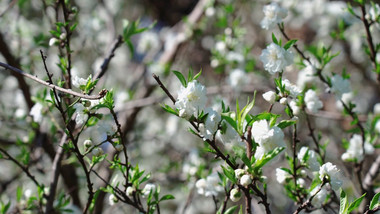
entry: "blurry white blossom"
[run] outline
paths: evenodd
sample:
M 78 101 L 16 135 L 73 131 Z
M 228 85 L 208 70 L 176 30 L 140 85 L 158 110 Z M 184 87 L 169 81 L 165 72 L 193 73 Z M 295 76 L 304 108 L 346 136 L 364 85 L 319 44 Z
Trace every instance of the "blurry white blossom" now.
M 73 75 L 72 78 L 72 85 L 78 88 L 80 88 L 81 85 L 86 85 L 88 80 L 91 77 L 89 77 L 86 79 L 84 79 L 75 75 Z
M 205 114 L 208 114 L 206 119 L 205 123 L 200 125 L 200 131 L 204 138 L 205 139 L 212 140 L 214 136 L 214 135 L 218 129 L 219 122 L 221 121 L 221 115 L 217 112 L 210 108 L 207 108 L 205 112 Z
M 231 62 L 241 63 L 244 62 L 244 56 L 240 53 L 233 51 L 229 51 L 226 56 L 226 59 Z
M 179 115 L 180 117 L 189 118 L 193 115 L 198 115 L 198 112 L 202 111 L 205 106 L 207 100 L 206 93 L 206 88 L 196 80 L 191 81 L 193 82 L 189 82 L 186 88 L 182 86 L 178 94 L 178 97 L 176 102 L 175 105 L 179 110 Z
M 88 139 L 84 141 L 84 147 L 87 148 L 91 147 L 93 144 L 91 140 L 89 139 Z
M 349 142 L 349 146 L 346 152 L 342 154 L 341 158 L 344 161 L 356 160 L 356 162 L 361 162 L 364 158 L 363 149 L 363 145 L 362 136 L 357 134 L 354 134 L 350 140 Z M 374 148 L 371 143 L 365 142 L 364 144 L 364 148 L 365 154 L 373 154 L 374 152 Z
M 116 195 L 111 194 L 108 199 L 109 205 L 111 206 L 118 202 L 118 199 L 114 196 Z
M 308 149 L 310 148 L 303 146 L 298 153 L 297 157 L 302 164 L 306 164 L 310 169 L 310 170 L 314 171 L 318 171 L 320 167 L 320 164 L 317 158 L 317 153 L 313 150 Z M 305 163 L 305 156 L 307 156 L 307 160 Z
M 314 195 L 316 196 L 312 199 L 311 203 L 314 207 L 319 208 L 321 207 L 326 199 L 328 193 L 326 188 L 325 187 L 325 186 L 317 193 L 319 186 L 316 186 L 310 193 L 310 195 Z
M 352 100 L 353 102 L 354 96 L 355 95 L 351 92 L 346 93 L 342 94 L 341 99 L 336 101 L 336 105 L 337 109 L 343 110 L 344 108 L 343 103 L 342 105 L 342 101 L 345 105 L 348 105 Z M 357 107 L 356 107 L 352 110 L 355 111 L 356 111 Z
M 284 184 L 287 178 L 291 178 L 292 176 L 286 171 L 280 168 L 276 168 L 276 179 L 280 184 Z
M 282 83 L 285 87 L 285 90 L 289 91 L 290 96 L 293 96 L 291 97 L 296 98 L 302 91 L 302 89 L 301 89 L 296 85 L 292 83 L 287 79 L 283 79 L 282 82 Z
M 215 12 L 215 8 L 213 7 L 208 7 L 205 12 L 205 15 L 209 17 L 210 17 L 214 16 Z
M 235 176 L 238 180 L 239 179 L 247 172 L 243 169 L 237 168 L 239 169 L 234 170 L 235 174 Z
M 35 103 L 31 109 L 29 114 L 32 116 L 34 121 L 38 123 L 40 123 L 42 120 L 43 115 L 42 117 L 42 115 L 43 105 L 37 102 L 38 103 Z
M 216 137 L 223 143 L 232 143 L 240 141 L 241 139 L 237 132 L 236 131 L 228 122 L 222 121 L 222 128 L 224 125 L 225 129 L 226 130 L 218 130 L 217 133 Z
M 159 48 L 160 44 L 160 40 L 158 34 L 154 32 L 150 31 L 146 31 L 141 34 L 139 41 L 137 45 L 137 52 L 142 54 L 145 53 L 146 53 L 151 50 L 156 50 Z
M 277 3 L 273 2 L 272 3 L 263 7 L 263 11 L 265 16 L 263 20 L 261 22 L 261 26 L 262 28 L 267 30 L 272 28 L 283 21 L 283 20 L 287 15 L 287 10 L 283 8 L 280 7 Z
M 377 131 L 377 133 L 380 133 L 380 120 L 378 120 L 375 125 L 375 131 Z
M 339 169 L 334 165 L 330 162 L 327 162 L 320 167 L 319 173 L 319 177 L 322 182 L 325 179 L 330 183 L 333 190 L 336 191 L 342 186 L 343 182 L 341 179 L 342 176 Z
M 126 195 L 130 197 L 134 195 L 133 194 L 136 190 L 137 189 L 133 186 L 129 186 L 126 190 Z
M 199 194 L 203 195 L 207 197 L 212 196 L 217 196 L 219 192 L 223 192 L 223 186 L 219 185 L 220 179 L 217 173 L 212 173 L 205 179 L 203 179 L 203 178 L 197 181 L 195 185 L 197 189 L 198 194 Z
M 97 147 L 92 150 L 92 154 L 95 156 L 100 156 L 104 154 L 104 152 L 102 148 L 98 147 Z
M 301 111 L 301 110 L 296 101 L 292 100 L 289 102 L 290 109 L 291 108 L 294 115 L 299 115 Z
M 241 69 L 233 69 L 229 75 L 229 82 L 233 89 L 240 91 L 245 85 L 249 83 L 249 76 Z
M 331 85 L 332 83 L 331 89 L 331 93 L 332 91 L 335 95 L 337 99 L 341 99 L 343 94 L 351 92 L 351 88 L 350 83 L 348 79 L 345 79 L 341 76 L 337 74 L 335 74 L 331 79 Z
M 194 176 L 197 172 L 199 167 L 204 163 L 203 159 L 199 157 L 199 153 L 198 150 L 194 149 L 190 151 L 184 163 L 182 168 L 182 172 L 186 175 Z
M 216 50 L 222 54 L 226 52 L 227 48 L 227 46 L 225 42 L 223 41 L 218 41 L 217 43 L 216 41 L 215 48 Z
M 312 83 L 317 79 L 315 78 L 317 77 L 313 76 L 316 72 L 316 70 L 315 66 L 307 62 L 307 66 L 298 73 L 297 86 L 301 88 L 302 89 L 304 89 L 307 84 Z
M 375 4 L 374 6 L 375 7 L 371 6 L 368 12 L 368 16 L 369 16 L 368 18 L 372 21 L 377 22 L 379 18 L 380 14 L 380 8 L 379 4 Z
M 240 183 L 241 185 L 246 187 L 252 183 L 252 179 L 251 175 L 246 174 L 244 175 L 240 178 Z
M 323 104 L 319 99 L 315 91 L 310 89 L 305 93 L 305 95 L 304 99 L 307 109 L 310 111 L 314 113 L 317 113 L 319 109 L 321 109 L 323 106 Z
M 156 187 L 156 185 L 154 184 L 149 183 L 147 184 L 146 184 L 142 191 L 143 197 L 145 197 L 149 196 L 150 193 L 155 191 Z
M 81 103 L 77 103 L 73 106 L 75 109 L 75 114 L 76 112 L 75 121 L 77 125 L 81 125 L 85 122 L 87 121 L 88 117 L 88 115 L 86 111 L 84 110 L 88 109 Z
M 379 115 L 380 113 L 380 103 L 376 103 L 378 104 L 375 104 L 373 108 L 373 112 L 375 115 Z
M 60 41 L 56 38 L 51 38 L 49 41 L 49 46 L 53 46 L 59 42 Z
M 254 138 L 255 142 L 259 144 L 256 150 L 255 157 L 256 159 L 260 159 L 264 154 L 273 150 L 277 147 L 285 147 L 284 136 L 284 134 L 280 128 L 276 126 L 270 127 L 269 126 L 268 122 L 265 120 L 261 120 L 259 121 L 255 121 L 252 125 L 252 137 Z
M 293 53 L 273 43 L 271 43 L 267 48 L 263 50 L 261 56 L 260 54 L 260 59 L 263 63 L 264 65 L 264 69 L 273 75 L 274 74 L 278 72 L 280 72 L 286 67 L 292 64 L 293 64 L 293 60 L 294 56 Z
M 231 190 L 230 195 L 230 200 L 234 202 L 235 202 L 239 201 L 241 197 L 241 193 L 238 188 L 235 188 Z
M 265 100 L 271 104 L 274 104 L 276 100 L 276 93 L 273 91 L 268 91 L 266 92 L 262 95 L 264 99 Z
M 282 97 L 279 101 L 280 104 L 285 105 L 287 104 L 287 98 L 286 97 Z

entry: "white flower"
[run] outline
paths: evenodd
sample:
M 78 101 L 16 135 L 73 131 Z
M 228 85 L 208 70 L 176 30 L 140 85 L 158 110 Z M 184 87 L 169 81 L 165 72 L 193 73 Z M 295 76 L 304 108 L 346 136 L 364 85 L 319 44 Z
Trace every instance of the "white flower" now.
M 319 173 L 319 177 L 322 182 L 325 178 L 330 183 L 333 190 L 336 191 L 342 186 L 343 182 L 344 181 L 340 180 L 341 176 L 341 174 L 339 170 L 336 166 L 329 162 L 327 162 L 320 167 Z
M 321 109 L 323 106 L 323 104 L 319 99 L 315 91 L 310 89 L 305 93 L 305 95 L 304 100 L 306 104 L 307 109 L 312 112 L 315 113 L 317 113 L 319 109 Z
M 278 72 L 281 72 L 285 67 L 290 65 L 293 63 L 293 59 L 294 57 L 292 52 L 288 51 L 281 47 L 273 43 L 271 43 L 267 48 L 263 50 L 261 55 L 260 56 L 260 60 L 262 61 L 264 65 L 264 69 L 273 75 L 274 74 Z
M 205 106 L 207 100 L 206 93 L 206 88 L 196 80 L 191 81 L 193 82 L 189 82 L 186 88 L 182 86 L 181 87 L 175 106 L 179 109 L 179 116 L 189 119 L 192 115 L 196 114 L 197 115 Z
M 306 88 L 304 87 L 309 83 L 313 83 L 317 77 L 313 76 L 316 72 L 316 67 L 313 65 L 307 62 L 307 66 L 298 73 L 297 86 L 301 88 L 302 89 Z
M 238 188 L 235 188 L 231 190 L 230 195 L 230 200 L 234 202 L 235 202 L 239 201 L 241 197 L 241 193 Z
M 81 85 L 86 85 L 88 80 L 89 80 L 90 77 L 89 77 L 86 79 L 84 79 L 75 75 L 73 75 L 72 78 L 72 85 L 78 88 L 80 88 Z
M 165 70 L 165 65 L 163 63 L 157 62 L 155 62 L 151 64 L 148 66 L 148 70 L 152 75 L 153 73 L 159 76 L 160 75 L 164 74 Z
M 351 88 L 350 83 L 348 79 L 343 79 L 343 77 L 339 75 L 335 74 L 331 79 L 331 83 L 332 85 L 331 90 L 335 95 L 337 99 L 341 99 L 343 94 L 351 92 Z
M 349 93 L 343 93 L 341 96 L 340 100 L 337 100 L 336 103 L 336 107 L 341 110 L 345 109 L 344 108 L 343 103 L 342 105 L 342 101 L 345 105 L 347 105 L 351 102 L 352 102 L 354 98 L 354 94 L 351 92 L 347 92 Z M 352 110 L 355 111 L 356 111 L 357 107 L 356 107 Z
M 102 148 L 98 147 L 96 149 L 95 147 L 92 151 L 92 154 L 95 156 L 100 156 L 104 154 L 104 152 Z
M 219 122 L 221 121 L 221 117 L 219 113 L 210 108 L 208 108 L 205 113 L 208 114 L 204 125 L 202 124 L 201 123 L 200 130 L 201 133 L 204 137 L 204 139 L 212 140 L 214 136 L 214 135 L 218 129 Z
M 373 112 L 375 115 L 379 115 L 380 113 L 380 103 L 376 103 L 378 104 L 375 104 L 373 108 Z
M 60 41 L 56 38 L 51 38 L 49 41 L 49 46 L 52 46 L 59 42 Z
M 218 41 L 217 43 L 216 41 L 215 48 L 218 52 L 222 53 L 222 54 L 226 52 L 227 48 L 227 47 L 226 43 L 222 41 Z
M 249 76 L 241 69 L 233 69 L 229 75 L 229 82 L 232 88 L 238 91 L 240 91 L 244 85 L 248 84 L 249 82 Z
M 213 7 L 208 7 L 205 12 L 205 14 L 207 17 L 211 17 L 214 16 L 215 12 L 215 8 Z
M 226 58 L 228 61 L 233 62 L 241 63 L 244 62 L 244 56 L 241 54 L 237 52 L 231 51 L 227 53 Z
M 220 180 L 218 174 L 216 173 L 212 173 L 205 179 L 201 179 L 197 181 L 195 185 L 199 194 L 204 195 L 207 197 L 212 196 L 217 196 L 219 192 L 221 192 L 223 191 L 223 187 L 219 184 Z
M 142 33 L 138 43 L 136 51 L 141 54 L 147 53 L 148 51 L 152 50 L 156 50 L 159 48 L 160 44 L 160 42 L 158 34 L 154 32 L 148 31 L 146 31 Z
M 302 91 L 301 89 L 296 86 L 296 85 L 292 83 L 287 79 L 283 79 L 282 82 L 282 83 L 285 87 L 285 90 L 289 91 L 290 96 L 293 96 L 291 97 L 296 98 Z
M 111 194 L 113 195 L 110 195 L 108 199 L 110 206 L 111 206 L 118 202 L 117 196 L 116 198 L 115 195 Z
M 341 157 L 343 161 L 347 161 L 354 160 L 357 162 L 361 162 L 364 158 L 363 151 L 363 145 L 362 136 L 357 134 L 354 134 L 350 140 L 349 142 L 349 146 L 347 150 Z M 374 150 L 374 148 L 371 143 L 365 142 L 364 146 L 365 154 L 373 154 Z
M 156 187 L 156 185 L 154 184 L 148 183 L 148 185 L 147 183 L 142 191 L 143 197 L 145 197 L 149 196 L 150 193 L 155 191 Z
M 40 123 L 42 120 L 42 116 L 43 118 L 42 113 L 43 105 L 39 103 L 35 103 L 31 109 L 29 114 L 32 116 L 34 121 L 38 123 Z
M 76 115 L 75 120 L 76 124 L 81 125 L 85 122 L 87 121 L 88 117 L 88 115 L 86 111 L 85 113 L 86 108 L 85 107 L 82 103 L 77 103 L 73 106 L 75 109 Z
M 319 187 L 317 185 L 310 193 L 310 195 L 315 195 L 311 202 L 314 207 L 319 208 L 320 208 L 326 199 L 328 193 L 325 187 L 321 187 L 323 188 L 316 194 L 317 190 L 318 192 Z
M 261 120 L 259 121 L 255 121 L 252 125 L 252 135 L 256 143 L 260 144 L 259 145 L 256 150 L 255 157 L 256 159 L 260 159 L 264 154 L 271 151 L 277 147 L 285 147 L 284 136 L 284 134 L 280 128 L 276 126 L 270 128 L 268 122 L 265 120 Z
M 136 190 L 137 189 L 133 186 L 129 186 L 126 190 L 126 195 L 130 197 L 134 195 L 133 194 Z
M 297 105 L 296 101 L 292 100 L 291 100 L 289 104 L 289 105 L 291 108 L 294 115 L 299 115 L 299 114 L 301 110 L 299 106 Z
M 375 7 L 370 6 L 372 7 L 370 8 L 368 13 L 369 17 L 372 21 L 376 22 L 380 14 L 380 8 L 379 4 L 375 4 Z
M 33 191 L 31 189 L 27 188 L 24 193 L 24 196 L 27 198 L 31 197 L 33 193 Z
M 185 175 L 189 175 L 194 176 L 198 170 L 199 166 L 205 161 L 199 157 L 199 153 L 198 150 L 194 149 L 192 150 L 191 150 L 184 164 L 183 165 L 182 171 Z
M 284 97 L 280 99 L 279 102 L 280 104 L 285 105 L 287 104 L 287 99 L 288 98 Z
M 85 148 L 88 148 L 92 146 L 93 145 L 91 140 L 89 139 L 88 139 L 84 141 L 84 144 Z
M 276 100 L 276 93 L 273 91 L 270 91 L 266 92 L 262 95 L 264 99 L 265 100 L 271 104 L 274 104 Z
M 375 125 L 375 131 L 377 131 L 377 133 L 380 133 L 380 120 L 378 120 Z
M 246 171 L 243 169 L 237 169 L 233 172 L 235 172 L 235 176 L 238 180 L 239 179 L 244 175 Z
M 246 187 L 253 182 L 252 181 L 251 175 L 248 175 L 246 174 L 244 175 L 240 178 L 240 183 L 241 185 Z
M 302 178 L 298 178 L 296 182 L 298 186 L 303 187 L 305 187 L 306 181 Z
M 287 16 L 287 10 L 283 8 L 282 8 L 276 3 L 274 2 L 272 3 L 263 7 L 263 11 L 265 16 L 263 20 L 261 22 L 261 26 L 262 28 L 267 30 L 277 26 L 275 25 L 281 23 L 283 19 Z
M 284 184 L 287 178 L 289 178 L 292 176 L 289 173 L 282 169 L 278 168 L 276 168 L 276 177 L 277 181 L 281 184 Z
M 306 164 L 312 171 L 318 171 L 320 167 L 320 164 L 317 158 L 317 153 L 313 150 L 311 150 L 307 147 L 302 147 L 299 152 L 297 156 L 299 160 L 302 164 Z M 304 161 L 306 155 L 308 156 L 306 163 L 305 160 Z
M 63 40 L 66 39 L 67 34 L 66 33 L 62 33 L 59 38 L 61 39 L 59 40 Z
M 228 143 L 239 142 L 241 139 L 237 132 L 236 131 L 228 122 L 222 121 L 222 128 L 224 125 L 225 129 L 223 133 L 223 130 L 218 130 L 217 133 L 216 137 L 223 143 Z

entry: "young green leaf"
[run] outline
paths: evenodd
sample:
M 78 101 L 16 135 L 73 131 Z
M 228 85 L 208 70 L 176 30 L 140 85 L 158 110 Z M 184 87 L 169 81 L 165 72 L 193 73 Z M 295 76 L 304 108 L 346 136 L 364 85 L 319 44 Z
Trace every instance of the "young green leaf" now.
M 355 200 L 351 203 L 350 204 L 348 208 L 348 213 L 352 212 L 353 210 L 359 207 L 366 194 L 365 192 L 363 195 Z
M 377 207 L 378 206 L 380 206 L 380 199 L 379 201 L 380 197 L 380 192 L 376 193 L 378 194 L 375 194 L 370 203 L 369 209 L 371 209 L 371 210 Z
M 298 40 L 290 40 L 284 45 L 284 49 L 287 50 L 293 46 L 297 41 Z
M 172 71 L 177 77 L 180 81 L 181 83 L 184 87 L 187 87 L 187 83 L 185 78 L 182 73 L 181 73 L 177 71 Z

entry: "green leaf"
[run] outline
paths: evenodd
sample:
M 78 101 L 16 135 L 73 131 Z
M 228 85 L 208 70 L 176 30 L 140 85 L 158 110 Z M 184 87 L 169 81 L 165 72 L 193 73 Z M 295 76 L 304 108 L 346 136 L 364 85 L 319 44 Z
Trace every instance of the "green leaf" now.
M 166 105 L 161 105 L 161 106 L 163 109 L 164 110 L 169 113 L 174 115 L 178 116 L 178 112 L 169 106 L 165 104 Z
M 280 122 L 277 126 L 278 127 L 282 129 L 283 129 L 294 124 L 296 124 L 296 121 L 292 120 L 284 120 Z
M 238 206 L 239 205 L 236 205 L 229 208 L 229 209 L 224 212 L 224 214 L 232 214 L 237 210 Z
M 161 198 L 159 201 L 170 200 L 175 199 L 176 198 L 172 195 L 168 194 L 169 195 L 165 195 L 162 197 Z
M 342 190 L 341 189 L 340 200 L 340 205 L 339 214 L 348 214 L 347 210 L 348 208 L 348 201 L 346 193 Z
M 186 87 L 187 87 L 187 83 L 185 77 L 182 75 L 183 74 L 177 71 L 172 71 L 177 77 L 180 81 L 183 86 Z
M 263 156 L 261 159 L 257 160 L 254 166 L 254 169 L 256 172 L 260 169 L 267 163 L 275 157 L 281 152 L 284 150 L 284 147 L 278 147 L 268 153 L 264 155 Z
M 295 40 L 290 40 L 284 45 L 284 49 L 287 50 L 293 46 L 297 41 L 298 40 L 293 39 Z
M 351 203 L 350 204 L 348 208 L 348 213 L 352 212 L 353 210 L 359 207 L 366 194 L 365 192 L 363 195 L 355 200 Z
M 197 73 L 193 78 L 193 80 L 197 80 L 201 74 L 202 73 L 202 69 L 201 68 L 200 72 Z
M 371 210 L 377 207 L 378 206 L 380 206 L 380 202 L 379 200 L 380 196 L 380 192 L 376 193 L 378 194 L 375 194 L 370 203 L 369 209 L 371 209 Z
M 272 39 L 273 43 L 274 43 L 278 45 L 279 44 L 277 39 L 274 33 L 272 33 Z
M 226 167 L 222 165 L 221 166 L 224 174 L 231 182 L 236 184 L 237 183 L 237 179 L 236 179 L 234 170 L 228 166 Z

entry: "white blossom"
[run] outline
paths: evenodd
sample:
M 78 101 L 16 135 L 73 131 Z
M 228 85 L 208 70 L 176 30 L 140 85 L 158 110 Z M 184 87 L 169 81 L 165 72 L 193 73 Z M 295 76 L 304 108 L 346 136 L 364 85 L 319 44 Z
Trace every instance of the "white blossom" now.
M 214 135 L 218 129 L 219 122 L 221 121 L 221 115 L 217 112 L 210 108 L 208 108 L 205 113 L 208 114 L 206 120 L 204 124 L 201 124 L 200 129 L 201 134 L 204 136 L 204 139 L 212 140 L 214 136 Z
M 229 75 L 229 82 L 233 89 L 240 91 L 244 85 L 248 84 L 249 82 L 249 76 L 241 69 L 233 69 Z
M 130 197 L 134 195 L 133 194 L 136 190 L 137 189 L 133 186 L 129 186 L 126 190 L 126 195 Z
M 241 63 L 244 62 L 244 56 L 241 54 L 237 52 L 231 51 L 227 53 L 226 58 L 228 61 L 233 62 Z
M 203 195 L 207 197 L 212 196 L 217 196 L 219 192 L 221 192 L 224 190 L 222 186 L 219 184 L 220 180 L 218 174 L 216 173 L 212 173 L 205 179 L 203 179 L 203 178 L 197 181 L 195 185 L 199 194 Z
M 306 104 L 307 109 L 312 112 L 315 113 L 317 113 L 319 109 L 321 109 L 323 106 L 323 104 L 319 99 L 315 91 L 310 89 L 305 93 L 305 95 L 304 100 Z
M 267 48 L 263 50 L 261 55 L 260 56 L 260 60 L 262 61 L 264 65 L 264 69 L 273 75 L 274 74 L 278 72 L 280 72 L 286 67 L 292 64 L 293 64 L 293 60 L 294 56 L 292 52 L 287 50 L 286 50 L 278 45 L 271 43 Z
M 280 104 L 285 105 L 287 104 L 287 98 L 286 97 L 282 97 L 279 101 Z
M 37 102 L 38 103 L 35 103 L 31 109 L 29 114 L 32 116 L 34 121 L 38 123 L 40 123 L 42 120 L 42 116 L 43 118 L 42 114 L 43 106 L 42 104 Z
M 376 103 L 378 104 L 375 104 L 373 108 L 373 112 L 375 115 L 379 115 L 380 113 L 380 103 Z
M 114 196 L 116 195 L 111 194 L 108 199 L 110 206 L 111 206 L 118 202 L 118 199 Z
M 75 114 L 76 112 L 75 120 L 76 124 L 81 125 L 85 122 L 87 121 L 88 117 L 88 115 L 86 111 L 85 113 L 86 108 L 85 107 L 82 103 L 77 103 L 73 106 L 75 109 Z
M 235 172 L 235 176 L 238 180 L 239 179 L 247 172 L 243 169 L 237 169 L 233 172 Z
M 282 8 L 276 3 L 274 2 L 272 3 L 263 7 L 263 11 L 265 16 L 263 20 L 261 22 L 261 26 L 262 28 L 267 30 L 272 28 L 276 26 L 276 24 L 278 24 L 282 22 L 283 20 L 287 15 L 287 10 L 283 8 Z
M 115 147 L 115 150 L 119 152 L 123 150 L 124 148 L 125 147 L 121 144 L 117 144 L 113 147 Z
M 231 190 L 230 195 L 230 200 L 234 202 L 235 202 L 239 201 L 241 197 L 241 193 L 238 188 L 235 188 Z
M 208 7 L 205 12 L 205 14 L 207 17 L 211 17 L 214 16 L 215 12 L 215 8 L 213 7 Z
M 260 159 L 264 154 L 273 150 L 277 147 L 285 147 L 284 136 L 284 134 L 280 128 L 276 126 L 270 127 L 269 126 L 268 122 L 265 120 L 261 120 L 259 121 L 255 121 L 252 125 L 252 136 L 254 139 L 257 144 L 258 142 L 258 146 L 256 150 L 255 157 L 256 159 Z
M 89 139 L 88 139 L 84 141 L 84 144 L 85 148 L 88 148 L 92 146 L 93 145 L 91 140 Z
M 227 48 L 227 46 L 225 42 L 223 41 L 218 41 L 217 43 L 216 41 L 215 48 L 218 52 L 219 52 L 223 54 L 226 52 Z
M 240 183 L 241 185 L 246 187 L 250 184 L 252 183 L 252 179 L 251 175 L 246 174 L 244 175 L 240 178 Z
M 332 83 L 331 92 L 333 92 L 334 93 L 337 99 L 341 99 L 343 94 L 351 92 L 351 88 L 350 83 L 348 79 L 344 79 L 342 76 L 335 74 L 331 79 L 331 85 Z
M 378 120 L 375 125 L 375 131 L 377 131 L 377 133 L 380 133 L 380 120 Z
M 89 77 L 86 79 L 79 77 L 75 75 L 73 75 L 72 78 L 72 85 L 76 87 L 76 88 L 80 88 L 81 85 L 86 85 L 88 80 L 89 80 L 90 77 Z
M 302 89 L 304 89 L 307 84 L 315 82 L 316 78 L 314 75 L 316 72 L 316 67 L 313 65 L 307 62 L 304 63 L 307 63 L 307 66 L 298 73 L 297 86 L 301 88 Z
M 298 86 L 292 83 L 287 79 L 284 79 L 283 78 L 282 83 L 285 87 L 285 91 L 286 90 L 290 93 L 288 94 L 294 98 L 296 98 L 302 91 Z
M 56 38 L 51 38 L 49 41 L 49 46 L 52 46 L 58 43 L 60 41 Z
M 325 178 L 330 183 L 333 190 L 336 191 L 342 186 L 343 182 L 340 178 L 341 178 L 341 174 L 339 169 L 334 165 L 330 162 L 327 162 L 320 167 L 319 173 L 319 177 L 322 182 Z
M 274 104 L 276 100 L 276 93 L 273 91 L 268 91 L 266 92 L 262 95 L 264 99 L 265 100 L 271 104 Z
M 310 150 L 309 148 L 304 146 L 304 147 L 301 148 L 297 156 L 297 157 L 301 163 L 306 164 L 310 169 L 310 170 L 314 171 L 318 171 L 320 167 L 320 164 L 317 158 L 317 154 L 314 150 Z M 308 156 L 306 163 L 304 160 L 306 155 Z
M 199 166 L 201 166 L 203 163 L 204 162 L 202 158 L 199 157 L 199 153 L 198 150 L 194 149 L 190 151 L 183 165 L 182 171 L 185 175 L 189 175 L 194 176 L 198 170 Z
M 294 115 L 299 115 L 301 110 L 299 106 L 297 105 L 296 101 L 292 100 L 289 102 L 290 109 L 291 108 Z
M 104 154 L 104 152 L 102 148 L 98 147 L 97 147 L 92 150 L 92 154 L 95 156 L 100 156 Z
M 357 134 L 354 134 L 350 140 L 349 142 L 349 146 L 346 152 L 342 154 L 341 158 L 342 158 L 343 161 L 347 161 L 354 160 L 358 162 L 360 162 L 364 159 L 363 150 L 363 145 L 362 136 Z M 365 142 L 364 147 L 365 154 L 373 154 L 374 152 L 374 148 L 371 143 Z
M 325 187 L 325 186 L 317 193 L 319 186 L 316 186 L 310 193 L 310 195 L 314 195 L 316 196 L 312 199 L 311 203 L 314 207 L 319 208 L 322 206 L 326 199 L 328 193 L 326 188 Z
M 138 43 L 136 51 L 141 54 L 146 53 L 151 50 L 156 50 L 159 48 L 160 44 L 160 40 L 158 34 L 154 32 L 150 31 L 146 31 L 142 33 Z
M 285 184 L 286 179 L 291 177 L 291 175 L 286 171 L 280 168 L 276 168 L 276 180 L 281 184 Z
M 228 122 L 222 121 L 222 126 L 226 126 L 225 127 L 224 133 L 222 130 L 218 130 L 216 136 L 221 142 L 225 144 L 228 143 L 238 142 L 242 140 L 241 139 L 239 135 L 236 131 Z
M 189 118 L 193 115 L 197 115 L 205 106 L 207 100 L 206 93 L 206 88 L 202 85 L 196 80 L 191 81 L 193 82 L 189 82 L 186 88 L 182 86 L 181 87 L 175 106 L 179 109 L 179 115 L 180 117 Z
M 149 196 L 150 193 L 155 191 L 156 187 L 156 185 L 154 184 L 149 183 L 147 184 L 146 184 L 142 191 L 143 197 L 145 197 Z

